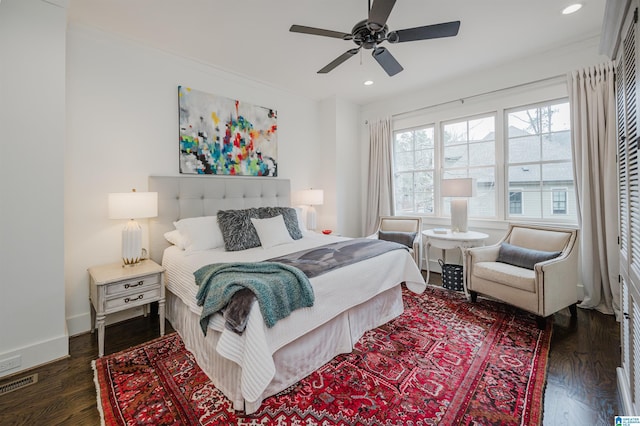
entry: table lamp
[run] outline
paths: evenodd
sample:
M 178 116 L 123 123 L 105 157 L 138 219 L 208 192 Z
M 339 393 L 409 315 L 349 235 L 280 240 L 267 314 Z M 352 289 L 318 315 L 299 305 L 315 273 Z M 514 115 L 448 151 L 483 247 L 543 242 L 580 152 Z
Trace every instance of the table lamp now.
M 142 256 L 142 230 L 136 219 L 153 217 L 157 216 L 157 200 L 158 202 L 157 192 L 137 192 L 134 188 L 132 192 L 124 193 L 112 193 L 108 194 L 109 219 L 129 219 L 125 227 L 122 231 L 122 258 L 124 266 L 131 266 L 139 263 Z
M 453 232 L 467 232 L 468 206 L 468 197 L 475 196 L 475 182 L 473 178 L 457 178 L 453 179 L 442 179 L 441 196 L 446 197 L 451 197 L 451 228 Z
M 317 205 L 323 205 L 323 190 L 317 189 L 310 189 L 301 191 L 300 190 L 299 197 L 299 204 L 309 206 L 307 213 L 307 229 L 311 230 L 315 230 L 317 225 L 316 221 L 317 215 L 315 207 Z

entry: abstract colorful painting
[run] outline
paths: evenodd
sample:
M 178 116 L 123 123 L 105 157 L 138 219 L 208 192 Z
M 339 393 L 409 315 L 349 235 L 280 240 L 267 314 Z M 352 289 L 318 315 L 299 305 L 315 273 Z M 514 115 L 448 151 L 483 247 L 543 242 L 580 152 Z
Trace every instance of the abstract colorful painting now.
M 277 112 L 273 109 L 257 106 L 236 100 L 199 91 L 179 85 L 178 89 L 179 101 L 179 117 L 180 173 L 187 174 L 240 175 L 247 176 L 277 176 Z

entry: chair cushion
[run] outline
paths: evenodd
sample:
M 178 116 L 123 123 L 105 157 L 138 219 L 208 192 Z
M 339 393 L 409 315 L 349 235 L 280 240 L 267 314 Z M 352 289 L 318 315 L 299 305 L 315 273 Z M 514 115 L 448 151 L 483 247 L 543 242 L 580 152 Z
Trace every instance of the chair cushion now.
M 491 281 L 507 286 L 531 292 L 535 292 L 535 271 L 499 262 L 479 262 L 474 264 L 473 269 L 473 275 L 484 280 Z
M 410 232 L 388 231 L 378 231 L 378 239 L 383 240 L 390 241 L 405 245 L 410 248 L 413 248 L 413 243 L 417 234 L 416 232 Z
M 552 251 L 554 252 L 529 249 L 503 242 L 501 243 L 498 255 L 497 262 L 505 263 L 516 266 L 533 270 L 535 264 L 558 257 L 561 253 L 561 251 Z

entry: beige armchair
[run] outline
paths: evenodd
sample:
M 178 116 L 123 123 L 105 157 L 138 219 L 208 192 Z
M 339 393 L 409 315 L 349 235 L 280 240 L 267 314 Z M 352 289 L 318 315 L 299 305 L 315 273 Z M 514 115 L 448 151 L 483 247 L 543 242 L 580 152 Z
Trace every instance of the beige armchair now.
M 472 301 L 476 300 L 478 293 L 495 298 L 538 315 L 538 326 L 542 328 L 545 322 L 544 318 L 568 306 L 572 316 L 576 316 L 578 270 L 578 229 L 510 224 L 506 236 L 495 245 L 468 249 L 467 287 L 470 292 Z M 540 252 L 556 252 L 557 257 L 546 260 L 552 254 L 546 255 Z M 505 246 L 501 243 L 511 244 Z
M 406 244 L 419 269 L 422 269 L 422 218 L 418 217 L 404 216 L 384 216 L 380 218 L 377 232 L 369 237 L 374 238 L 386 239 L 398 242 L 405 242 L 397 240 L 398 236 L 401 240 L 403 236 L 393 235 L 396 233 L 409 234 L 413 234 L 411 244 Z M 381 232 L 387 234 L 381 237 Z

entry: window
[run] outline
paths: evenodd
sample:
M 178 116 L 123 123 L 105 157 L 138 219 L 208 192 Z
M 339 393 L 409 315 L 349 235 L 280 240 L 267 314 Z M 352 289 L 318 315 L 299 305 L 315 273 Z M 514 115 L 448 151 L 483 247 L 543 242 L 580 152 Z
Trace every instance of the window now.
M 443 148 L 443 159 L 442 163 L 443 179 L 470 177 L 476 179 L 476 196 L 469 200 L 469 217 L 496 217 L 495 181 L 496 171 L 495 146 L 495 115 L 490 115 L 459 121 L 444 123 L 442 128 Z M 450 214 L 450 200 L 445 200 L 444 213 Z
M 414 213 L 430 215 L 434 213 L 434 127 L 430 126 L 416 129 L 403 131 L 394 133 L 393 152 L 395 210 L 397 214 L 405 214 Z
M 554 215 L 567 215 L 567 192 L 566 187 L 562 189 L 552 189 L 552 207 Z
M 508 216 L 516 214 L 520 217 L 536 219 L 569 219 L 576 220 L 574 186 L 573 180 L 569 102 L 564 101 L 556 101 L 507 111 L 506 115 L 507 129 L 507 188 L 522 187 L 523 209 L 521 213 L 513 213 L 509 204 Z M 564 189 L 558 189 L 559 185 Z
M 509 190 L 509 213 L 512 215 L 521 215 L 523 211 L 522 196 L 522 190 Z

